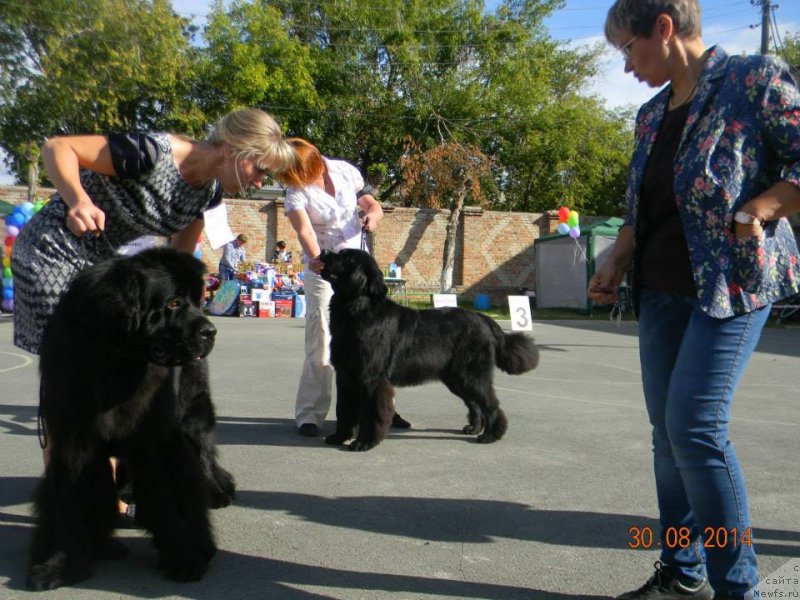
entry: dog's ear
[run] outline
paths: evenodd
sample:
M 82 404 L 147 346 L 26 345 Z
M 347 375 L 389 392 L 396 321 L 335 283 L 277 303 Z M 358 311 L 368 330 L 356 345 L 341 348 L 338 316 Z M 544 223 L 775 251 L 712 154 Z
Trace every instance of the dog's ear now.
M 108 269 L 98 270 L 98 276 L 81 283 L 93 286 L 78 296 L 85 300 L 80 308 L 80 320 L 88 326 L 105 328 L 126 333 L 133 333 L 140 327 L 143 308 L 143 287 L 148 284 L 139 274 L 132 270 L 125 268 L 118 262 Z
M 388 292 L 388 289 L 383 280 L 383 275 L 374 259 L 369 256 L 368 264 L 364 265 L 364 269 L 367 279 L 366 293 L 370 298 L 377 299 L 382 299 L 386 297 Z

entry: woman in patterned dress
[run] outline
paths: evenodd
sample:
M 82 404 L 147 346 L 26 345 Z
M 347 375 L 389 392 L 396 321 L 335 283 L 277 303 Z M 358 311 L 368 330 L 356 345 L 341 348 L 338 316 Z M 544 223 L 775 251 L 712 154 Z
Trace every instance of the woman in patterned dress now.
M 624 274 L 633 265 L 635 303 L 639 320 L 639 349 L 645 401 L 651 424 L 656 488 L 661 528 L 661 555 L 654 575 L 640 589 L 618 596 L 622 599 L 740 600 L 759 581 L 745 482 L 729 433 L 731 406 L 736 387 L 754 350 L 773 302 L 798 292 L 798 247 L 786 217 L 800 208 L 800 92 L 788 66 L 771 56 L 729 56 L 719 47 L 706 47 L 701 37 L 699 0 L 617 0 L 609 11 L 605 29 L 607 40 L 624 53 L 625 70 L 652 87 L 663 87 L 638 113 L 627 191 L 628 217 L 607 259 L 590 281 L 589 296 L 599 303 L 613 302 Z
M 282 138 L 279 127 L 271 116 L 257 109 L 244 109 L 229 114 L 217 122 L 206 141 L 193 141 L 170 133 L 136 132 L 124 134 L 55 137 L 45 142 L 42 153 L 47 174 L 57 191 L 49 203 L 26 224 L 15 241 L 11 264 L 15 282 L 14 344 L 25 350 L 37 354 L 43 329 L 61 295 L 77 272 L 114 253 L 119 247 L 142 235 L 170 236 L 173 248 L 193 252 L 203 228 L 203 212 L 219 203 L 223 192 L 235 195 L 250 187 L 260 187 L 267 172 L 285 170 L 294 158 L 293 150 Z

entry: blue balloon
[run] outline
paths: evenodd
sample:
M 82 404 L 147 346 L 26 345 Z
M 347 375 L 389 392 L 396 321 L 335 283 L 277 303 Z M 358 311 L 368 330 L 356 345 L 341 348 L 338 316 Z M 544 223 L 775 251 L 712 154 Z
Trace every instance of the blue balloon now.
M 564 235 L 568 233 L 570 229 L 568 224 L 566 223 L 559 223 L 557 227 L 557 232 L 560 234 Z
M 4 289 L 13 289 L 13 278 L 3 278 L 2 283 L 3 290 Z
M 6 300 L 10 300 L 13 299 L 14 293 L 13 294 L 13 289 L 8 288 L 4 288 L 2 291 L 2 298 Z
M 24 202 L 20 207 L 23 213 L 24 214 L 28 217 L 32 216 L 34 213 L 34 204 L 30 202 Z

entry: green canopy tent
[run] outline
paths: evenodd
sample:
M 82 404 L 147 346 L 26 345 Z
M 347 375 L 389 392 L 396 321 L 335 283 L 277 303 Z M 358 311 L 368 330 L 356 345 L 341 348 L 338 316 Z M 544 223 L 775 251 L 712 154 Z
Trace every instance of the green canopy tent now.
M 576 240 L 567 235 L 556 234 L 540 237 L 534 242 L 534 253 L 537 308 L 570 308 L 591 311 L 591 304 L 587 296 L 588 282 L 598 266 L 602 264 L 615 241 L 620 228 L 624 223 L 623 219 L 613 217 L 581 227 L 581 234 Z
M 17 206 L 4 200 L 0 200 L 0 217 L 8 216 L 14 209 Z

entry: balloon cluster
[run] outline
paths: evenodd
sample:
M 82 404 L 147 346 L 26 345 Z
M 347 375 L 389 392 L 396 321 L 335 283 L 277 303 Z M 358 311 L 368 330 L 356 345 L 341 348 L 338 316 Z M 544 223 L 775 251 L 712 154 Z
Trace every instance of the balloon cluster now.
M 4 311 L 13 312 L 14 303 L 13 299 L 14 293 L 13 278 L 10 263 L 14 241 L 22 228 L 45 204 L 45 200 L 40 200 L 35 203 L 27 202 L 17 206 L 13 210 L 5 219 L 6 229 L 5 247 L 2 262 L 3 267 L 2 280 L 2 299 L 0 306 Z
M 565 207 L 560 207 L 558 211 L 559 223 L 557 227 L 557 233 L 564 235 L 568 234 L 573 239 L 577 239 L 580 235 L 579 216 L 578 212 Z

